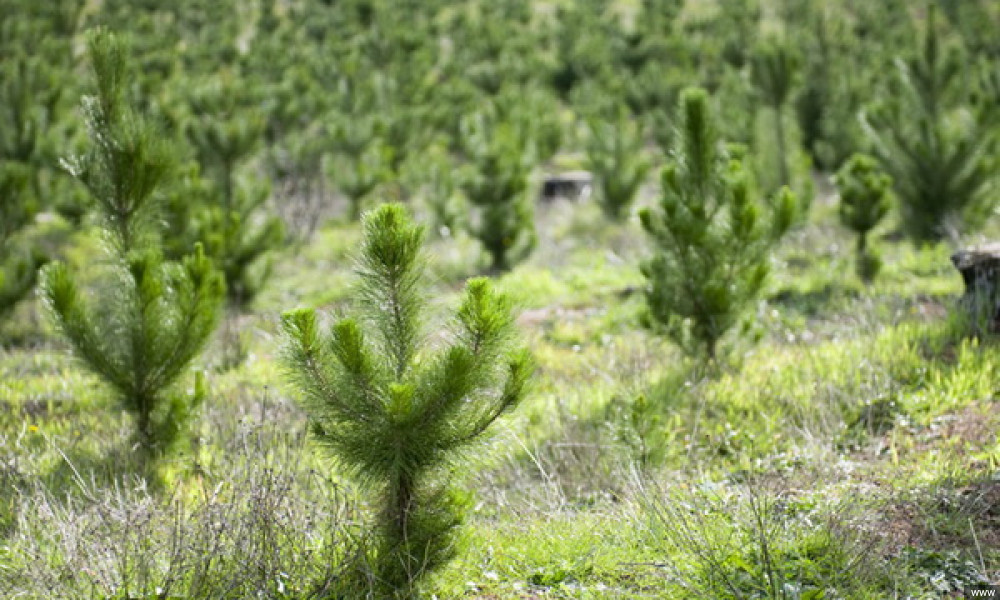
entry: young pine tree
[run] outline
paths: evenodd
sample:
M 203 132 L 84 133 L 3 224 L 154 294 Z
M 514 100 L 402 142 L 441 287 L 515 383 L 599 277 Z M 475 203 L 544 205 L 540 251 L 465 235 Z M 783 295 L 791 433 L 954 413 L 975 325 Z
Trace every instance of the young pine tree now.
M 265 121 L 262 115 L 245 105 L 247 101 L 239 88 L 240 82 L 231 78 L 220 77 L 211 83 L 198 88 L 189 100 L 191 114 L 187 120 L 187 136 L 195 149 L 203 172 L 212 184 L 212 193 L 201 203 L 190 207 L 186 230 L 178 233 L 189 243 L 201 242 L 225 276 L 229 302 L 233 306 L 241 308 L 249 304 L 264 285 L 271 272 L 267 253 L 281 246 L 284 240 L 284 231 L 281 219 L 263 210 L 271 189 L 265 180 L 250 175 L 246 168 L 259 146 L 264 134 Z
M 890 208 L 892 178 L 880 171 L 876 159 L 864 154 L 855 154 L 844 164 L 833 178 L 840 195 L 840 217 L 842 224 L 858 234 L 857 243 L 856 270 L 859 277 L 867 283 L 873 280 L 882 266 L 882 262 L 876 249 L 872 248 L 868 239 L 869 233 L 884 219 Z
M 786 146 L 787 141 L 784 123 L 785 108 L 790 101 L 792 92 L 799 69 L 798 58 L 788 43 L 774 39 L 767 39 L 758 45 L 751 58 L 751 75 L 754 86 L 759 96 L 774 114 L 774 134 L 777 146 L 778 162 L 778 184 L 786 186 L 791 184 Z
M 591 134 L 587 150 L 587 166 L 595 177 L 598 189 L 598 202 L 606 215 L 615 220 L 621 220 L 627 217 L 632 203 L 650 168 L 649 162 L 642 156 L 643 142 L 641 129 L 624 111 L 620 111 L 616 122 L 593 122 L 590 127 Z
M 490 256 L 493 271 L 509 270 L 512 262 L 526 256 L 533 248 L 536 242 L 534 223 L 533 203 L 526 193 L 532 161 L 527 142 L 510 123 L 493 123 L 482 119 L 469 121 L 463 139 L 466 153 L 471 160 L 469 171 L 462 181 L 462 188 L 470 203 L 478 209 L 478 222 L 470 224 L 472 235 L 479 239 Z
M 386 204 L 367 214 L 363 220 L 364 238 L 358 264 L 357 317 L 337 321 L 327 336 L 319 333 L 314 311 L 302 309 L 285 313 L 282 324 L 288 341 L 286 356 L 287 375 L 299 390 L 311 418 L 313 435 L 362 486 L 372 493 L 377 506 L 374 575 L 386 598 L 393 592 L 409 591 L 417 578 L 445 563 L 451 552 L 451 533 L 460 521 L 462 511 L 449 484 L 449 474 L 499 417 L 514 407 L 522 397 L 533 366 L 528 353 L 515 343 L 515 330 L 509 300 L 482 278 L 470 280 L 452 325 L 449 345 L 435 352 L 426 346 L 423 284 L 422 229 L 411 224 L 401 204 Z
M 69 162 L 70 171 L 88 188 L 102 217 L 110 267 L 103 285 L 93 291 L 94 303 L 85 300 L 66 264 L 53 263 L 42 269 L 40 285 L 43 299 L 58 329 L 62 332 L 83 364 L 112 388 L 122 407 L 135 418 L 136 440 L 147 458 L 167 449 L 180 432 L 201 395 L 197 384 L 194 398 L 170 391 L 213 332 L 224 293 L 224 282 L 200 248 L 179 263 L 164 261 L 155 227 L 157 223 L 156 196 L 169 175 L 173 152 L 159 140 L 162 136 L 129 107 L 125 96 L 130 76 L 127 66 L 128 46 L 114 34 L 98 31 L 89 38 L 88 49 L 96 84 L 96 95 L 84 99 L 83 108 L 91 138 L 90 152 Z
M 771 248 L 794 221 L 796 206 L 794 195 L 785 187 L 772 202 L 764 203 L 754 198 L 750 178 L 742 164 L 728 156 L 720 144 L 714 118 L 710 111 L 708 94 L 702 89 L 688 89 L 683 92 L 679 105 L 677 140 L 662 175 L 663 196 L 657 209 L 640 211 L 640 221 L 652 240 L 655 248 L 653 257 L 641 266 L 649 285 L 646 294 L 648 309 L 647 324 L 663 330 L 687 352 L 715 359 L 719 340 L 738 322 L 743 313 L 759 296 L 768 273 Z M 774 207 L 765 213 L 765 205 Z
M 862 113 L 862 124 L 872 143 L 874 153 L 893 180 L 895 194 L 899 200 L 904 229 L 914 242 L 938 241 L 955 229 L 964 229 L 980 225 L 997 200 L 986 191 L 993 173 L 988 164 L 997 135 L 992 121 L 995 108 L 990 101 L 974 103 L 974 86 L 968 85 L 960 57 L 955 53 L 941 48 L 936 29 L 935 7 L 932 3 L 928 15 L 922 51 L 908 58 L 896 60 L 897 73 L 885 101 Z

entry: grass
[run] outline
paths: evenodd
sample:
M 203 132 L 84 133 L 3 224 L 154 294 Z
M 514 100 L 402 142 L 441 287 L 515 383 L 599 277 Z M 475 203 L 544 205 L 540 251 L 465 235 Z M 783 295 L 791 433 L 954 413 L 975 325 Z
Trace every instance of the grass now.
M 442 598 L 932 598 L 972 582 L 1000 580 L 1000 408 L 1000 352 L 991 340 L 965 340 L 960 323 L 949 315 L 962 286 L 944 246 L 916 249 L 881 232 L 886 268 L 870 288 L 854 279 L 850 235 L 835 226 L 834 206 L 817 200 L 812 221 L 796 232 L 777 255 L 769 293 L 749 317 L 758 343 L 728 340 L 725 367 L 709 373 L 636 324 L 643 305 L 638 262 L 647 252 L 637 222 L 607 226 L 595 206 L 557 204 L 538 208 L 540 245 L 531 258 L 498 280 L 522 308 L 518 324 L 541 365 L 530 396 L 493 442 L 496 450 L 474 472 L 456 474 L 475 497 L 456 560 L 423 584 L 425 594 Z M 245 346 L 245 360 L 233 369 L 221 369 L 222 338 L 201 359 L 211 390 L 190 443 L 150 480 L 141 477 L 130 459 L 127 417 L 111 406 L 106 391 L 71 360 L 28 303 L 2 329 L 10 343 L 0 354 L 0 596 L 15 598 L 276 598 L 363 597 L 365 503 L 309 443 L 304 416 L 289 396 L 276 365 L 278 313 L 293 306 L 316 306 L 336 313 L 350 300 L 350 256 L 358 241 L 357 226 L 331 221 L 302 249 L 280 257 L 272 283 L 234 327 Z M 485 265 L 474 242 L 461 236 L 431 242 L 434 282 L 430 295 L 437 307 L 453 306 L 463 282 Z M 95 249 L 93 237 L 77 234 L 64 252 L 82 265 Z

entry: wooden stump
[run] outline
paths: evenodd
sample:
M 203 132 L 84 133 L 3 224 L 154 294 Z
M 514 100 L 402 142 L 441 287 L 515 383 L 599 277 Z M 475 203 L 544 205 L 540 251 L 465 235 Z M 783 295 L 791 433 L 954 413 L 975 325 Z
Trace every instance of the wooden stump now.
M 550 175 L 545 178 L 542 188 L 542 200 L 550 202 L 558 198 L 565 198 L 571 201 L 581 201 L 589 197 L 593 182 L 591 173 L 584 171 L 575 171 L 565 173 Z
M 965 285 L 965 292 L 961 300 L 961 304 L 973 319 L 977 327 L 985 319 L 988 330 L 994 333 L 1000 333 L 1000 243 L 993 243 L 988 245 L 955 253 L 950 259 L 962 275 Z

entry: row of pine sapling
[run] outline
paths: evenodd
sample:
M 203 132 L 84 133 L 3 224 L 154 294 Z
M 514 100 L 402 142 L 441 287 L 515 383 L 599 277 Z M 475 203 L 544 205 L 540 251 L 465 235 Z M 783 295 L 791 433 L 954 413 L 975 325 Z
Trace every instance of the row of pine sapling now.
M 449 104 L 432 107 L 400 107 L 398 81 L 367 76 L 351 62 L 336 77 L 342 90 L 326 109 L 312 95 L 295 96 L 283 81 L 278 87 L 256 86 L 250 76 L 261 66 L 250 62 L 241 73 L 234 69 L 165 95 L 163 118 L 182 134 L 187 175 L 167 193 L 175 198 L 163 204 L 165 254 L 177 259 L 198 240 L 225 273 L 230 304 L 244 308 L 261 288 L 268 272 L 267 252 L 285 243 L 280 221 L 263 209 L 270 187 L 254 175 L 263 141 L 295 154 L 304 167 L 290 175 L 286 158 L 268 158 L 273 169 L 288 176 L 327 179 L 346 197 L 351 218 L 358 218 L 368 200 L 390 196 L 406 200 L 414 190 L 422 196 L 439 232 L 464 229 L 480 241 L 494 269 L 507 269 L 531 252 L 535 237 L 528 183 L 531 170 L 558 151 L 562 141 L 559 103 L 536 86 L 498 86 L 482 113 L 466 119 L 447 118 Z M 772 196 L 785 184 L 797 193 L 803 220 L 812 196 L 810 169 L 787 122 L 792 107 L 805 150 L 820 167 L 839 168 L 852 150 L 866 147 L 854 132 L 861 103 L 857 89 L 871 82 L 851 80 L 851 67 L 836 56 L 845 49 L 845 24 L 822 11 L 809 12 L 809 29 L 759 39 L 755 27 L 761 16 L 747 3 L 745 12 L 736 8 L 717 24 L 741 42 L 720 49 L 723 71 L 716 80 L 706 74 L 727 125 L 727 141 L 745 142 L 751 148 L 744 163 L 765 195 Z M 996 130 L 997 78 L 992 70 L 968 86 L 959 81 L 956 49 L 937 42 L 934 11 L 930 11 L 923 50 L 897 63 L 896 92 L 886 101 L 868 106 L 861 120 L 880 168 L 890 173 L 906 229 L 917 240 L 933 239 L 983 220 L 990 209 L 988 156 L 997 136 L 983 133 Z M 572 91 L 592 78 L 614 76 L 594 64 L 596 48 L 565 47 L 568 70 L 552 81 L 588 118 L 585 165 L 595 173 L 600 205 L 611 218 L 625 218 L 650 170 L 645 143 L 650 136 L 668 153 L 675 124 L 671 115 L 683 73 L 662 72 L 658 59 L 670 54 L 675 15 L 664 9 L 640 25 L 617 60 L 632 74 L 619 97 L 599 95 L 588 104 Z M 0 298 L 15 298 L 25 291 L 37 258 L 25 253 L 9 263 Z M 30 144 L 14 144 L 4 152 L 16 165 L 30 162 Z M 450 81 L 441 87 L 462 102 L 472 102 L 478 93 Z M 295 112 L 315 104 L 324 112 L 301 131 L 289 131 L 305 120 Z M 31 70 L 11 68 L 9 80 L 33 91 L 40 85 L 23 80 Z M 754 131 L 754 119 L 760 107 L 768 111 L 764 133 Z M 435 155 L 436 167 L 410 177 L 427 155 Z M 16 168 L 7 168 L 0 184 L 17 187 Z M 583 9 L 566 23 L 588 22 Z M 22 121 L 14 130 L 37 131 Z M 474 70 L 467 75 L 476 82 L 484 74 Z M 10 92 L 12 101 L 30 94 Z M 493 76 L 480 81 L 490 90 Z
M 518 341 L 510 301 L 485 278 L 471 279 L 450 324 L 451 340 L 445 348 L 430 348 L 427 337 L 435 317 L 427 313 L 423 228 L 413 224 L 401 204 L 386 204 L 365 215 L 357 266 L 356 317 L 342 319 L 323 334 L 312 310 L 297 310 L 284 314 L 287 377 L 302 394 L 315 439 L 378 503 L 372 528 L 377 540 L 353 581 L 374 586 L 381 598 L 410 591 L 416 581 L 445 562 L 454 551 L 453 536 L 468 503 L 450 482 L 453 472 L 486 437 L 490 427 L 521 401 L 533 369 L 531 357 Z M 159 459 L 184 438 L 189 420 L 205 395 L 203 379 L 196 374 L 192 392 L 180 383 L 215 328 L 226 297 L 225 275 L 197 241 L 192 254 L 174 261 L 165 256 L 158 196 L 179 173 L 169 144 L 158 129 L 137 112 L 127 96 L 128 46 L 115 35 L 97 31 L 88 40 L 96 93 L 84 99 L 83 108 L 91 138 L 88 152 L 69 161 L 71 170 L 90 193 L 100 215 L 106 267 L 99 284 L 87 293 L 79 288 L 70 266 L 56 261 L 41 269 L 41 292 L 48 313 L 82 364 L 110 388 L 122 409 L 132 416 L 140 469 L 153 473 Z
M 181 124 L 185 140 L 171 140 L 137 109 L 130 95 L 126 45 L 113 34 L 95 33 L 88 41 L 97 93 L 84 99 L 90 151 L 68 163 L 101 218 L 107 269 L 88 299 L 68 266 L 57 261 L 41 269 L 41 291 L 48 311 L 82 363 L 104 381 L 133 420 L 143 463 L 150 465 L 180 439 L 205 390 L 197 377 L 191 392 L 180 383 L 215 328 L 224 304 L 245 305 L 261 287 L 267 266 L 259 258 L 283 238 L 279 222 L 261 214 L 268 186 L 247 173 L 268 129 L 236 83 L 223 80 L 198 89 L 187 105 L 192 114 L 163 115 Z M 388 204 L 363 214 L 363 243 L 358 256 L 357 317 L 340 320 L 322 334 L 312 310 L 285 313 L 286 373 L 302 396 L 316 438 L 376 501 L 370 571 L 386 595 L 409 589 L 425 574 L 446 561 L 465 507 L 450 475 L 493 425 L 523 397 L 532 361 L 517 341 L 509 301 L 485 279 L 470 279 L 443 348 L 432 347 L 425 336 L 434 317 L 424 314 L 423 234 L 400 205 Z M 647 279 L 645 322 L 691 354 L 716 361 L 722 338 L 742 324 L 747 311 L 762 295 L 774 248 L 808 208 L 808 194 L 798 194 L 784 124 L 799 63 L 780 40 L 768 40 L 746 56 L 732 48 L 732 60 L 747 63 L 759 98 L 771 109 L 778 154 L 776 185 L 764 187 L 745 146 L 725 144 L 711 94 L 695 87 L 680 92 L 676 113 L 660 121 L 659 136 L 666 159 L 658 202 L 638 213 L 653 248 L 641 271 Z M 988 205 L 986 158 L 994 148 L 997 98 L 996 77 L 978 82 L 975 97 L 962 97 L 936 39 L 932 12 L 921 53 L 898 63 L 897 95 L 863 114 L 875 158 L 855 154 L 836 174 L 843 223 L 858 234 L 858 274 L 873 279 L 881 262 L 871 236 L 897 197 L 907 231 L 917 240 L 941 236 L 940 222 L 976 222 Z M 508 269 L 534 246 L 533 203 L 527 193 L 530 171 L 559 148 L 558 134 L 500 101 L 492 110 L 461 120 L 456 148 L 440 144 L 428 191 L 442 228 L 463 225 L 481 242 L 495 271 Z M 618 107 L 609 120 L 590 120 L 586 162 L 595 175 L 601 207 L 613 220 L 625 218 L 650 170 L 641 120 Z M 399 122 L 381 124 L 358 118 L 331 124 L 338 155 L 325 164 L 349 198 L 351 217 L 361 217 L 365 200 L 404 169 Z M 0 191 L 18 201 L 5 203 L 1 244 L 9 245 L 36 210 L 29 149 L 12 146 L 0 174 Z M 0 265 L 0 310 L 25 293 L 40 258 L 27 254 Z M 450 202 L 460 191 L 474 209 L 469 217 Z M 451 176 L 451 153 L 467 159 L 466 170 Z M 486 69 L 478 76 L 486 87 L 494 79 Z M 667 120 L 675 126 L 672 139 L 664 133 Z M 183 141 L 190 150 L 187 157 L 176 149 Z

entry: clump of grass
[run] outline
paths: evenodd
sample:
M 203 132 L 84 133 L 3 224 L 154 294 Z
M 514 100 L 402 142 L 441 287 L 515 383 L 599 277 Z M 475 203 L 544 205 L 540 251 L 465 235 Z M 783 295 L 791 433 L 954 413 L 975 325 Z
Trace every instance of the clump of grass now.
M 295 598 L 327 598 L 336 593 L 362 598 L 367 590 L 344 590 L 341 572 L 357 553 L 359 540 L 353 529 L 353 504 L 338 486 L 304 465 L 305 435 L 287 436 L 281 444 L 266 443 L 274 432 L 243 429 L 233 444 L 225 469 L 217 469 L 218 476 L 194 476 L 177 485 L 170 496 L 161 496 L 137 476 L 119 477 L 111 487 L 101 487 L 92 473 L 69 464 L 75 475 L 74 490 L 47 487 L 38 480 L 19 480 L 11 495 L 18 510 L 12 515 L 10 532 L 0 553 L 0 596 L 30 599 L 69 598 L 175 598 L 194 599 Z
M 651 543 L 670 559 L 652 564 L 667 573 L 666 587 L 675 597 L 688 597 L 741 600 L 745 599 L 798 600 L 822 598 L 874 598 L 892 587 L 879 534 L 871 526 L 873 507 L 841 499 L 821 503 L 821 495 L 796 492 L 780 481 L 753 475 L 738 483 L 702 482 L 691 488 L 662 493 L 647 488 L 640 498 Z

